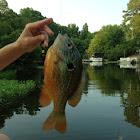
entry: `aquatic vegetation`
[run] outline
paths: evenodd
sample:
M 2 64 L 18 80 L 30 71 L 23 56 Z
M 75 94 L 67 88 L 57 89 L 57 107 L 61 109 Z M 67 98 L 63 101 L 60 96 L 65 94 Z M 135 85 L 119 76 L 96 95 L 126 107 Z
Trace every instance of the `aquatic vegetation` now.
M 11 80 L 16 79 L 17 76 L 16 75 L 17 70 L 7 70 L 5 71 L 0 71 L 0 79 L 6 79 Z
M 14 98 L 15 97 L 24 96 L 22 97 L 27 96 L 25 95 L 35 89 L 35 85 L 36 86 L 34 81 L 31 81 L 33 80 L 19 82 L 18 80 L 10 80 L 2 79 L 4 80 L 0 80 L 0 102 L 4 102 L 6 99 L 6 101 L 10 99 L 10 100 Z

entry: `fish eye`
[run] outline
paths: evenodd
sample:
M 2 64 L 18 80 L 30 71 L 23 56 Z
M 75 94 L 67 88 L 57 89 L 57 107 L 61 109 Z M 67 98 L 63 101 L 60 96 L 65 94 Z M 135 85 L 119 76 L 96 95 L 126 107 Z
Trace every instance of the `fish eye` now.
M 73 45 L 69 42 L 68 41 L 67 45 L 69 49 L 72 49 L 73 47 Z
M 69 41 L 67 44 L 68 47 L 71 47 L 72 45 Z

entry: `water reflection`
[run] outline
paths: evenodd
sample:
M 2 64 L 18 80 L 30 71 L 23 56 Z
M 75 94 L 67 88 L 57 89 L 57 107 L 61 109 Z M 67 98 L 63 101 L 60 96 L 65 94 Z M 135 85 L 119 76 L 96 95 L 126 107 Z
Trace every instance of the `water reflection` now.
M 15 138 L 22 135 L 26 136 L 27 134 L 27 139 L 29 133 L 31 134 L 30 139 L 43 139 L 41 136 L 44 136 L 44 139 L 52 137 L 49 136 L 62 136 L 61 133 L 66 133 L 63 135 L 64 139 L 68 136 L 73 136 L 74 138 L 78 134 L 84 137 L 88 135 L 95 139 L 98 139 L 102 136 L 100 139 L 109 139 L 106 135 L 114 137 L 111 139 L 116 139 L 116 134 L 118 133 L 118 138 L 131 139 L 135 135 L 135 139 L 140 137 L 139 133 L 140 123 L 140 73 L 134 69 L 121 69 L 118 65 L 114 64 L 108 65 L 104 65 L 100 68 L 94 67 L 85 64 L 83 65 L 85 72 L 85 86 L 83 94 L 87 94 L 82 96 L 82 88 L 77 89 L 77 92 L 73 92 L 72 96 L 66 97 L 64 93 L 65 98 L 61 98 L 58 95 L 56 99 L 54 98 L 59 91 L 56 85 L 53 89 L 55 92 L 48 92 L 49 88 L 44 85 L 43 91 L 35 91 L 25 98 L 18 98 L 14 101 L 10 100 L 6 103 L 0 104 L 0 131 L 6 134 L 11 138 Z M 53 106 L 48 106 L 51 102 L 51 101 L 55 102 L 53 112 L 48 114 L 49 109 Z M 55 131 L 48 131 L 47 133 L 41 130 L 43 124 L 43 130 L 49 130 L 53 128 L 59 130 L 60 134 Z M 78 106 L 72 111 L 68 105 L 66 109 L 67 102 L 71 106 Z M 40 104 L 48 107 L 44 108 L 40 107 Z M 79 83 L 79 87 L 83 87 L 83 85 Z M 65 116 L 65 111 L 67 111 L 67 116 Z M 17 121 L 20 121 L 21 125 L 18 124 Z M 51 82 L 52 87 L 55 85 Z M 58 123 L 54 123 L 55 119 Z M 11 133 L 11 129 L 15 130 L 15 133 L 13 130 Z M 76 82 L 72 82 L 71 86 L 72 85 Z M 38 102 L 40 97 L 40 103 Z M 45 116 L 49 116 L 48 118 Z M 66 132 L 67 127 L 67 134 Z
M 66 123 L 65 108 L 67 103 L 67 101 L 69 105 L 73 107 L 78 106 L 76 105 L 80 102 L 82 94 L 84 87 L 85 80 L 84 73 L 85 72 L 83 72 L 78 82 L 78 83 L 78 87 L 77 85 L 75 90 L 75 86 L 71 83 L 71 87 L 70 89 L 69 87 L 67 91 L 67 84 L 69 83 L 69 81 L 65 81 L 67 83 L 64 87 L 63 87 L 58 84 L 61 84 L 63 81 L 63 79 L 61 79 L 60 83 L 59 83 L 58 82 L 57 87 L 55 83 L 53 83 L 50 85 L 47 84 L 46 86 L 44 83 L 40 97 L 40 104 L 44 107 L 50 105 L 50 104 L 53 100 L 54 107 L 52 112 L 45 122 L 44 121 L 43 130 L 48 130 L 55 129 L 60 132 L 65 134 L 67 126 Z M 73 84 L 77 84 L 77 83 L 73 83 Z M 71 82 L 73 82 L 72 80 Z
M 91 61 L 90 66 L 94 67 L 98 66 L 99 67 L 103 66 L 103 62 L 92 62 Z
M 122 103 L 124 107 L 124 116 L 126 117 L 125 121 L 127 121 L 127 122 L 132 124 L 140 128 L 140 90 L 136 90 L 137 88 L 139 89 L 139 85 L 134 82 L 133 83 L 130 79 L 129 91 L 127 97 L 123 96 L 122 97 Z
M 119 64 L 120 68 L 126 68 L 133 69 L 137 69 L 138 65 L 139 64 L 126 63 L 121 63 Z
M 88 67 L 86 70 L 89 76 L 89 79 L 95 81 L 96 81 L 96 85 L 98 89 L 100 89 L 102 94 L 109 96 L 120 96 L 122 105 L 124 108 L 124 116 L 126 117 L 125 120 L 126 121 L 129 123 L 138 127 L 140 127 L 140 80 L 139 73 L 136 72 L 135 69 L 120 69 L 119 66 L 111 64 L 112 65 L 104 65 L 103 69 L 98 70 L 93 68 L 94 67 Z
M 8 102 L 0 103 L 0 129 L 4 127 L 5 125 L 5 121 L 6 119 L 10 119 L 12 118 L 14 114 L 27 114 L 32 115 L 32 116 L 37 114 L 37 111 L 41 110 L 39 108 L 39 96 L 40 90 L 35 90 L 37 91 L 33 91 L 28 97 L 24 98 L 26 99 L 18 97 L 17 100 L 11 101 L 9 100 Z M 35 95 L 32 93 L 36 93 Z

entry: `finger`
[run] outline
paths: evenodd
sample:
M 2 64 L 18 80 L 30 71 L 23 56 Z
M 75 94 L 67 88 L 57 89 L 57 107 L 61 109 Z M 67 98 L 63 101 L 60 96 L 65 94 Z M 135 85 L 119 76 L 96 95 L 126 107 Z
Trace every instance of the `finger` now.
M 47 33 L 52 36 L 54 35 L 53 31 L 47 26 L 44 26 L 43 30 Z
M 34 46 L 38 46 L 36 45 L 40 44 L 43 40 L 42 47 L 48 47 L 48 43 L 49 39 L 48 38 L 48 34 L 44 32 L 40 33 L 42 34 L 36 36 L 32 38 L 32 40 L 34 43 L 33 47 Z
M 38 35 L 34 37 L 32 37 L 32 40 L 35 46 L 36 46 L 40 43 L 45 40 L 45 36 L 43 34 L 39 34 L 41 35 Z
M 48 47 L 49 38 L 47 33 L 45 31 L 41 31 L 41 34 L 43 34 L 45 38 L 44 37 L 43 47 L 46 47 L 44 46 Z
M 46 19 L 32 23 L 32 27 L 35 28 L 40 28 L 46 25 L 51 23 L 53 20 L 52 18 L 47 18 L 49 19 Z
M 43 41 L 41 45 L 44 49 L 45 47 L 44 42 Z

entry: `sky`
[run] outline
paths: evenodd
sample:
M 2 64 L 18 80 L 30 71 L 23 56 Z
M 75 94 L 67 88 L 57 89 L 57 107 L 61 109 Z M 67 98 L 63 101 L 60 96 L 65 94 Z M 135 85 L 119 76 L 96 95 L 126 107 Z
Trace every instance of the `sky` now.
M 21 9 L 26 8 L 28 7 L 38 11 L 44 16 L 48 18 L 51 17 L 53 18 L 54 22 L 67 26 L 68 24 L 72 24 L 75 23 L 79 28 L 81 31 L 83 26 L 86 22 L 88 24 L 88 28 L 91 33 L 98 31 L 102 28 L 103 25 L 107 25 L 111 24 L 112 25 L 116 24 L 119 25 L 122 23 L 123 17 L 123 10 L 127 10 L 127 3 L 129 3 L 129 0 L 7 0 L 9 8 L 14 9 L 12 10 L 19 14 L 20 10 Z

